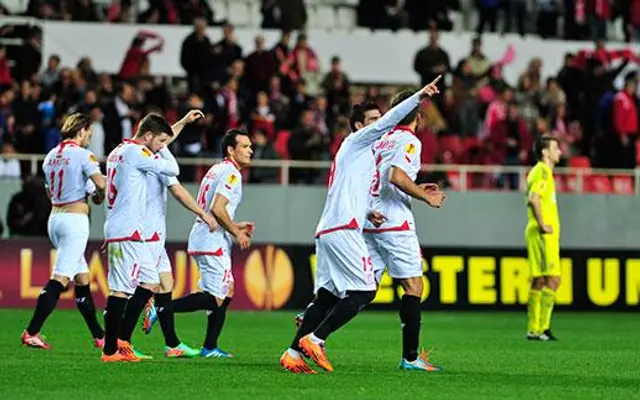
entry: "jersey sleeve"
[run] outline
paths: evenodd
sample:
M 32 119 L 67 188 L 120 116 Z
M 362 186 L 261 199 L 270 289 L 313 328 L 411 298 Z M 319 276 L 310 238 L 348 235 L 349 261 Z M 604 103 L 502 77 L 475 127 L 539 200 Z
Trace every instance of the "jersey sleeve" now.
M 417 138 L 412 136 L 411 138 L 402 142 L 394 154 L 391 166 L 399 168 L 410 175 L 412 171 L 417 171 L 420 167 L 421 143 Z
M 532 172 L 531 181 L 529 187 L 529 195 L 535 193 L 543 197 L 546 193 L 549 186 L 551 177 L 549 175 L 545 170 L 539 168 Z
M 241 177 L 240 173 L 236 170 L 229 169 L 224 172 L 220 178 L 219 184 L 216 186 L 215 194 L 219 194 L 224 196 L 229 200 L 231 200 L 239 189 L 241 184 Z
M 132 147 L 127 156 L 128 162 L 137 169 L 147 172 L 151 172 L 160 175 L 165 175 L 174 177 L 179 175 L 179 167 L 176 160 L 168 149 L 164 148 L 156 154 L 153 154 L 147 147 Z
M 348 136 L 345 142 L 350 142 L 361 148 L 370 146 L 384 134 L 395 126 L 408 114 L 420 105 L 420 91 L 416 93 L 391 109 L 386 113 L 377 121 L 355 132 Z
M 178 179 L 176 177 L 164 175 L 160 175 L 160 179 L 163 185 L 167 188 L 176 185 L 180 183 Z
M 82 170 L 86 177 L 89 177 L 95 174 L 100 173 L 100 169 L 99 164 L 94 154 L 90 151 L 86 151 L 82 158 Z

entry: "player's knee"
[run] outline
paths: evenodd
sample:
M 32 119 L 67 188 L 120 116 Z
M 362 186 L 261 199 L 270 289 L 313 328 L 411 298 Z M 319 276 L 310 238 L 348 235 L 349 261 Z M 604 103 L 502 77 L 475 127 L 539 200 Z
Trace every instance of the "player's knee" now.
M 359 310 L 360 311 L 375 299 L 376 291 L 347 291 L 347 295 Z
M 317 292 L 315 301 L 314 302 L 326 309 L 331 308 L 341 299 L 328 290 L 324 288 L 320 288 Z
M 82 273 L 77 275 L 76 275 L 74 279 L 76 285 L 83 286 L 89 285 L 90 281 L 90 277 L 89 273 Z
M 544 288 L 545 282 L 544 278 L 540 277 L 535 277 L 537 278 L 533 278 L 531 284 L 531 288 L 535 290 L 540 290 Z
M 552 277 L 548 277 L 546 280 L 546 286 L 555 291 L 557 291 L 560 286 L 561 281 L 561 277 L 559 276 L 556 276 Z
M 160 274 L 160 280 L 159 293 L 168 293 L 172 291 L 174 286 L 174 282 L 173 275 L 169 272 L 165 272 Z
M 235 291 L 234 284 L 232 283 L 230 283 L 228 287 L 227 293 L 227 297 L 229 298 L 233 298 Z
M 401 284 L 404 290 L 406 295 L 409 295 L 417 297 L 422 297 L 423 289 L 424 289 L 422 277 L 414 277 L 410 278 L 401 280 Z
M 54 275 L 51 279 L 56 281 L 60 283 L 65 289 L 68 287 L 70 280 L 69 278 L 64 276 L 58 275 Z

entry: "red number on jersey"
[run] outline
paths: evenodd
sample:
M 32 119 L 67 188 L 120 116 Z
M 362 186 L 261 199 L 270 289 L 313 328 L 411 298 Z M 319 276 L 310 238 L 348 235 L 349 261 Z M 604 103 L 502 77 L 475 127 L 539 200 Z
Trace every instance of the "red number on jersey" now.
M 375 165 L 376 171 L 375 169 L 374 177 L 371 184 L 370 191 L 370 195 L 375 197 L 379 196 L 380 187 L 381 183 L 380 180 L 381 174 L 379 169 L 382 161 L 382 155 L 378 155 L 377 159 L 376 160 Z
M 206 186 L 201 186 L 198 196 L 197 204 L 204 210 L 206 209 L 206 197 L 210 186 L 209 182 Z
M 114 167 L 107 170 L 107 192 L 106 196 L 107 200 L 107 206 L 109 209 L 113 207 L 115 203 L 118 193 L 117 187 L 115 185 L 115 176 L 117 171 Z
M 231 270 L 225 270 L 224 272 L 223 279 L 223 283 L 229 283 L 231 280 L 232 274 Z
M 334 161 L 332 163 L 329 171 L 328 188 L 332 188 L 331 187 L 333 183 L 335 172 L 336 167 L 336 163 L 335 158 Z
M 51 198 L 59 200 L 62 196 L 62 190 L 64 174 L 64 170 L 62 168 L 57 175 L 58 180 L 57 185 L 57 190 L 56 187 L 56 174 L 53 170 L 50 174 L 50 185 L 49 190 Z
M 362 257 L 363 269 L 364 272 L 373 271 L 373 265 L 371 257 Z

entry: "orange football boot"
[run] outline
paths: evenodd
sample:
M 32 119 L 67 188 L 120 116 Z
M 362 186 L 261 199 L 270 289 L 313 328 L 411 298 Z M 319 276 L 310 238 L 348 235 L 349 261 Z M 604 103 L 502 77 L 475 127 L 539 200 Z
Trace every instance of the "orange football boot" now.
M 288 350 L 285 351 L 280 360 L 280 365 L 287 370 L 294 373 L 307 374 L 317 374 L 317 372 L 310 368 L 305 361 L 302 356 L 295 357 L 290 354 Z
M 320 367 L 324 369 L 329 372 L 333 372 L 334 370 L 331 364 L 327 358 L 323 343 L 315 343 L 311 338 L 311 334 L 309 334 L 300 339 L 299 344 L 300 347 L 308 357 L 309 357 Z

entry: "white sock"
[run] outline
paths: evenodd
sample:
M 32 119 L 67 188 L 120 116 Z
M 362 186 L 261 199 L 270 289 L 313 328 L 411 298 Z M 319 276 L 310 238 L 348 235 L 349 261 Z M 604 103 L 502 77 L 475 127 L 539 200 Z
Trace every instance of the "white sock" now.
M 310 335 L 311 340 L 316 344 L 323 344 L 324 342 L 325 341 L 317 337 L 312 333 Z
M 290 348 L 288 348 L 287 351 L 291 356 L 297 359 L 303 356 L 302 355 L 299 351 L 298 351 L 294 349 Z

